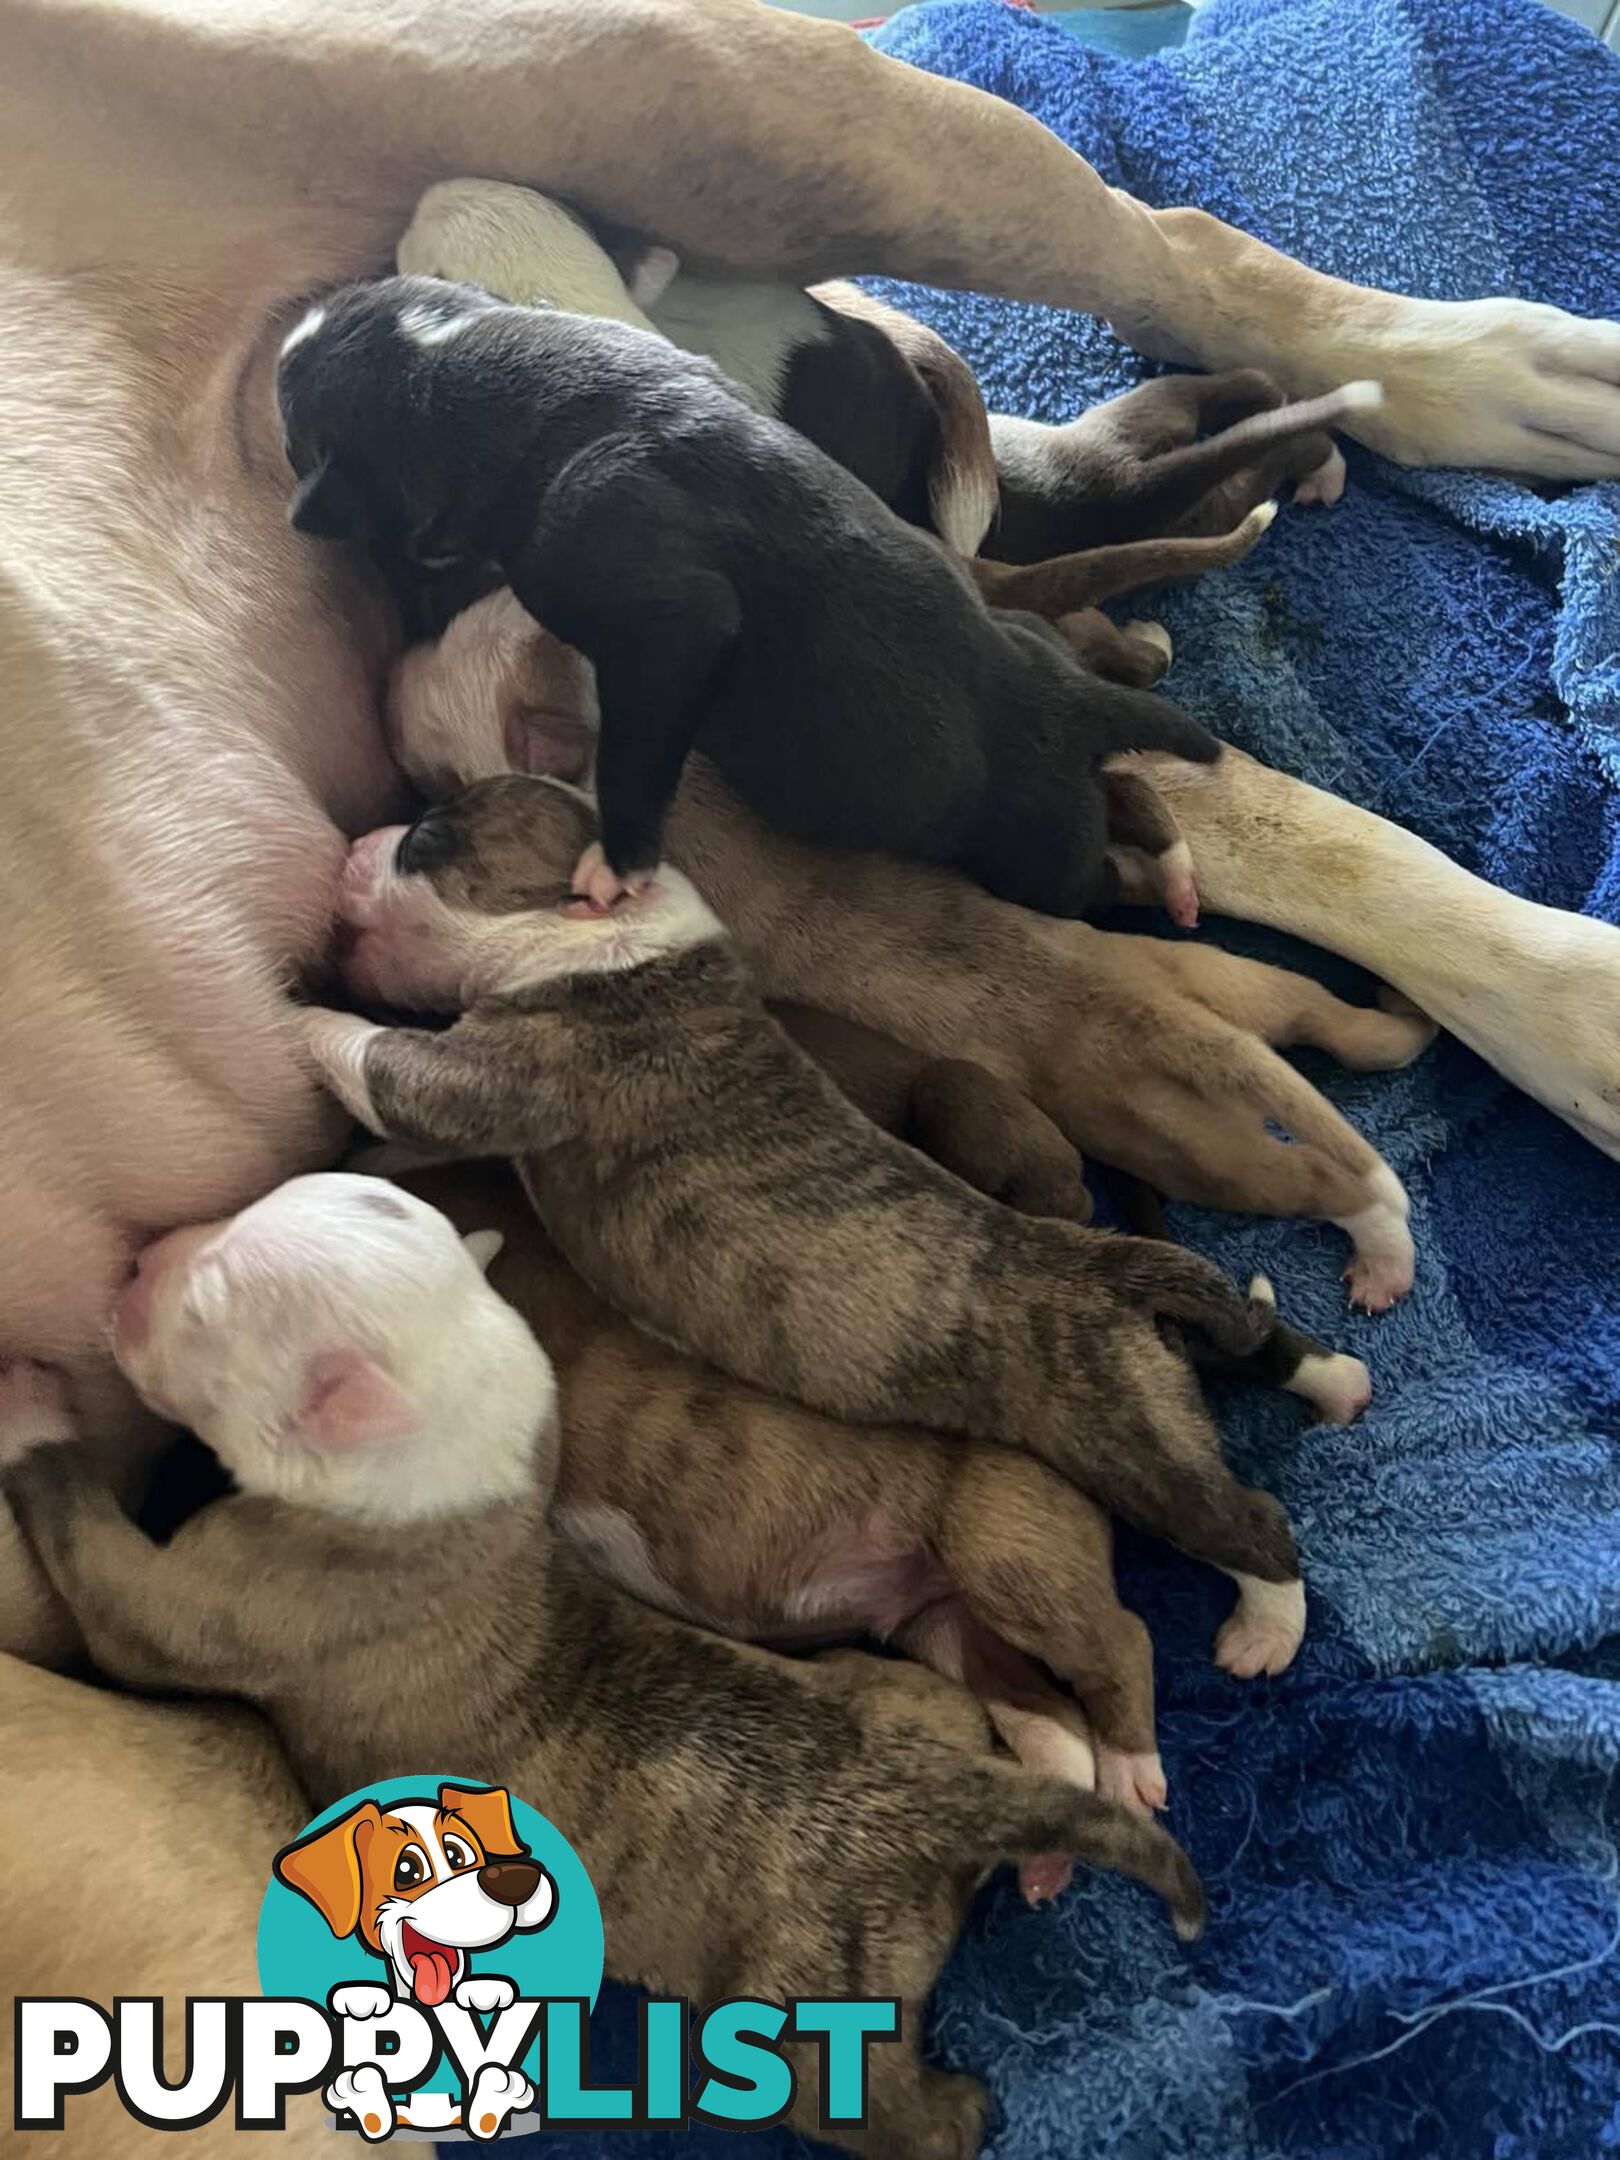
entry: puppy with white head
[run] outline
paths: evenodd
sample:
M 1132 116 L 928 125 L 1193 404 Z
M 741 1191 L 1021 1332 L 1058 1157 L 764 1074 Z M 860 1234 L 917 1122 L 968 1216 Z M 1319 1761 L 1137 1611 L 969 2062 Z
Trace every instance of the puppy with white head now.
M 122 1367 L 151 1409 L 204 1435 L 244 1491 L 377 1520 L 400 1522 L 482 1507 L 528 1486 L 536 1447 L 552 1448 L 554 1389 L 549 1363 L 522 1322 L 486 1288 L 482 1275 L 500 1240 L 477 1233 L 460 1240 L 437 1209 L 370 1178 L 333 1173 L 296 1178 L 232 1219 L 178 1230 L 146 1247 L 116 1311 L 113 1346 Z M 465 1436 L 454 1449 L 444 1443 L 452 1429 Z
M 922 2065 L 919 2016 L 980 1878 L 995 1863 L 1069 1852 L 1148 1881 L 1189 1933 L 1202 1923 L 1202 1894 L 1187 1859 L 1164 1831 L 1057 1779 L 987 1755 L 984 1717 L 964 1692 L 907 1667 L 857 1658 L 803 1665 L 683 1625 L 604 1586 L 551 1538 L 546 1519 L 554 1464 L 550 1365 L 441 1217 L 410 1196 L 337 1178 L 304 1180 L 185 1244 L 170 1241 L 126 1293 L 116 1322 L 120 1358 L 153 1400 L 186 1412 L 251 1487 L 203 1508 L 160 1550 L 127 1520 L 59 1421 L 35 1403 L 10 1439 L 5 1493 L 103 1671 L 142 1686 L 240 1696 L 267 1711 L 316 1805 L 433 1763 L 532 1800 L 577 1848 L 598 1893 L 613 1972 L 686 1998 L 897 1995 L 909 2005 L 902 2040 L 874 2060 L 872 2149 L 948 2157 L 976 2150 L 983 2093 Z M 443 1819 L 370 1825 L 361 1871 L 380 1955 L 420 2001 L 480 1983 L 465 1960 L 519 1924 L 539 1885 L 487 1870 L 524 1857 L 467 1836 L 462 1787 Z M 339 1921 L 360 1928 L 365 1914 L 328 1893 L 324 1848 L 300 1867 Z M 801 2127 L 816 2128 L 817 2058 L 798 2060 Z M 481 1370 L 492 1357 L 505 1375 L 493 1398 Z

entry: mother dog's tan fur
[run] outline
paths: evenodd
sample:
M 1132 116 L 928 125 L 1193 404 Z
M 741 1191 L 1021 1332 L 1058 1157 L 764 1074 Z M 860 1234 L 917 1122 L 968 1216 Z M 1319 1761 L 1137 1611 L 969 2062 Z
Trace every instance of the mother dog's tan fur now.
M 1555 475 L 1620 473 L 1620 331 L 1505 301 L 1439 309 L 1318 278 L 1195 210 L 1152 211 L 1111 189 L 1039 125 L 986 97 L 877 57 L 844 29 L 735 0 L 0 0 L 0 116 L 11 184 L 0 214 L 0 921 L 0 1351 L 62 1360 L 80 1382 L 91 1421 L 130 1445 L 104 1378 L 102 1315 L 132 1252 L 150 1228 L 235 1208 L 285 1172 L 329 1158 L 335 1123 L 298 1060 L 284 985 L 320 956 L 344 831 L 383 820 L 393 795 L 375 695 L 397 633 L 373 591 L 287 532 L 267 379 L 275 337 L 310 291 L 384 262 L 423 184 L 463 171 L 520 179 L 667 238 L 695 263 L 818 277 L 866 267 L 1096 310 L 1154 352 L 1221 365 L 1261 364 L 1299 394 L 1370 375 L 1388 392 L 1367 438 L 1407 459 L 1482 461 Z M 1334 934 L 1612 1149 L 1620 1127 L 1620 958 L 1613 932 L 1496 897 L 1384 826 L 1233 758 L 1176 799 L 1211 903 Z M 125 1868 L 166 1871 L 165 1770 L 183 1771 L 194 1713 L 124 1709 L 42 1677 L 4 1693 L 0 1819 L 32 1863 L 32 1890 L 6 1933 L 13 1985 L 88 1991 L 123 1977 L 58 1931 L 82 1894 L 85 1856 L 38 1812 L 65 1776 L 123 1807 Z M 195 1903 L 153 1901 L 142 1980 L 178 1993 L 197 1983 Z M 0 1639 L 41 1650 L 60 1640 L 18 1553 L 0 1541 Z M 264 1866 L 245 1842 L 232 1892 L 244 1937 Z M 62 2153 L 123 2151 L 73 2110 Z M 235 2146 L 218 2128 L 190 2149 Z

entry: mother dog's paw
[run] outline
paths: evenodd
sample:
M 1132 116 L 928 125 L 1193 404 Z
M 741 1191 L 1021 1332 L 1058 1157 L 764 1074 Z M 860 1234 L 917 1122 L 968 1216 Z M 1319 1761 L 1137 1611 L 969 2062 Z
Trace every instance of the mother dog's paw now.
M 1383 407 L 1357 418 L 1352 431 L 1373 448 L 1404 463 L 1495 467 L 1551 479 L 1620 478 L 1620 324 L 1576 317 L 1551 306 L 1513 299 L 1442 302 L 1368 295 L 1365 320 L 1351 320 L 1347 337 L 1317 355 L 1317 370 L 1342 380 L 1347 363 L 1346 344 L 1353 346 L 1357 372 L 1379 378 L 1386 392 Z

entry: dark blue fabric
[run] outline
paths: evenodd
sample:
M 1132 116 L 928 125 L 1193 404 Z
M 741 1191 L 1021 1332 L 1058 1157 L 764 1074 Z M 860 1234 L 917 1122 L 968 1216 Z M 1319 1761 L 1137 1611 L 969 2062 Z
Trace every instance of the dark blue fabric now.
M 1236 1456 L 1286 1500 L 1305 1545 L 1312 1631 L 1290 1675 L 1245 1687 L 1212 1670 L 1207 1647 L 1229 1592 L 1187 1563 L 1128 1545 L 1124 1586 L 1155 1630 L 1174 1824 L 1208 1879 L 1214 1910 L 1207 1940 L 1183 1950 L 1146 1894 L 1111 1879 L 1083 1878 L 1053 1912 L 1026 1913 L 1003 1881 L 988 1889 L 937 1996 L 937 2055 L 986 2076 L 1004 2113 L 990 2149 L 1001 2159 L 1583 2160 L 1620 2149 L 1620 1928 L 1610 1783 L 1620 1754 L 1619 1170 L 1449 1042 L 1406 1074 L 1357 1078 L 1311 1068 L 1412 1185 L 1420 1271 L 1412 1299 L 1383 1321 L 1346 1314 L 1335 1232 L 1183 1212 L 1180 1228 L 1242 1275 L 1263 1266 L 1298 1320 L 1369 1360 L 1378 1394 L 1361 1427 L 1301 1434 L 1289 1404 L 1242 1395 L 1222 1405 Z M 947 0 L 897 16 L 877 42 L 912 63 L 969 80 L 1031 108 L 1117 183 L 1157 204 L 1200 203 L 1329 271 L 1395 288 L 1461 297 L 1508 291 L 1620 316 L 1620 62 L 1536 0 L 1214 0 L 1181 50 L 1136 63 L 1103 56 L 996 0 Z M 1409 825 L 1515 891 L 1564 907 L 1620 914 L 1620 488 L 1556 495 L 1470 474 L 1409 475 L 1358 452 L 1339 508 L 1287 513 L 1248 563 L 1166 598 L 1178 697 L 1228 737 Z M 995 405 L 1057 419 L 1140 378 L 1142 363 L 1101 326 L 1060 312 L 914 291 L 904 296 L 973 361 Z M 695 2157 L 734 2149 L 718 2132 L 643 2141 L 646 2150 Z M 598 2015 L 604 2068 L 631 2031 L 622 1995 Z M 555 2138 L 546 2152 L 578 2160 L 621 2141 Z M 772 2132 L 749 2148 L 769 2160 L 803 2147 Z

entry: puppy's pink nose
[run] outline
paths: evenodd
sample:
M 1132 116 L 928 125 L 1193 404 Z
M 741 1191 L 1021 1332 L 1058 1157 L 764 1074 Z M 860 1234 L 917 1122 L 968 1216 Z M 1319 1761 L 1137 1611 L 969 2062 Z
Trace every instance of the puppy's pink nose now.
M 155 1299 L 163 1281 L 197 1246 L 213 1235 L 216 1224 L 187 1226 L 147 1243 L 136 1255 L 133 1276 L 115 1303 L 113 1319 L 114 1350 L 118 1358 L 141 1349 L 150 1337 Z
M 402 824 L 375 830 L 352 843 L 343 870 L 339 902 L 339 918 L 355 927 L 365 927 L 383 887 L 392 858 L 406 829 Z

